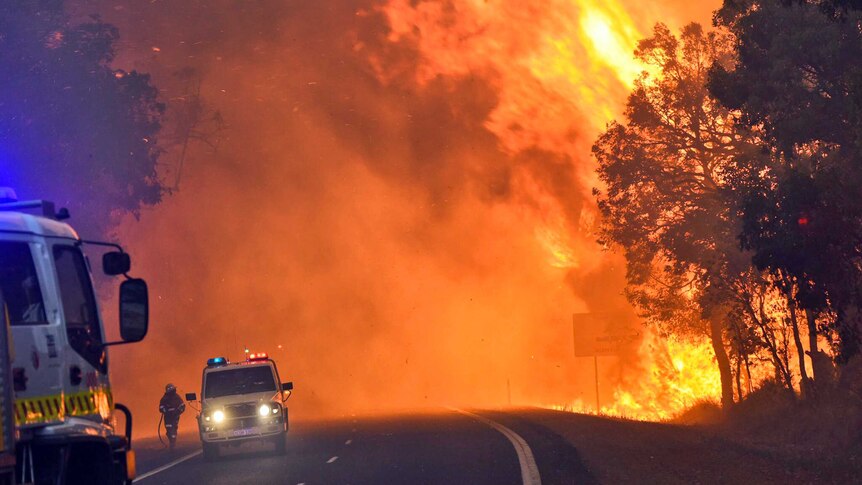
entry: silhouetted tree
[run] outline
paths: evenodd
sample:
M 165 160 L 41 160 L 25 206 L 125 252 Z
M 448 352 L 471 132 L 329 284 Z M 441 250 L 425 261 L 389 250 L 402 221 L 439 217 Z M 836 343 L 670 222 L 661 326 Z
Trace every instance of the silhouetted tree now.
M 177 158 L 170 171 L 173 182 L 168 181 L 166 189 L 169 193 L 179 190 L 183 174 L 184 165 L 189 152 L 190 145 L 192 141 L 200 142 L 215 153 L 220 142 L 220 136 L 227 127 L 221 113 L 208 107 L 201 94 L 202 76 L 199 71 L 191 67 L 186 67 L 173 73 L 174 77 L 183 85 L 182 94 L 173 98 L 169 107 L 167 125 L 171 126 L 163 143 L 177 152 Z
M 676 334 L 687 330 L 672 322 L 688 322 L 689 331 L 701 331 L 711 339 L 721 377 L 723 406 L 733 404 L 732 374 L 723 334 L 733 329 L 732 318 L 743 314 L 738 299 L 740 286 L 747 287 L 759 274 L 750 271 L 750 261 L 739 249 L 736 237 L 739 226 L 730 181 L 737 168 L 736 161 L 740 152 L 755 156 L 760 150 L 753 135 L 736 129 L 733 115 L 710 96 L 705 84 L 711 65 L 731 62 L 732 38 L 715 32 L 705 33 L 697 23 L 686 26 L 678 40 L 664 25 L 658 24 L 651 38 L 640 42 L 635 56 L 658 72 L 640 78 L 628 100 L 624 123 L 612 123 L 592 148 L 599 163 L 598 172 L 607 189 L 596 192 L 603 217 L 601 239 L 624 247 L 628 265 L 628 293 L 632 301 L 652 319 Z M 734 340 L 743 343 L 745 335 Z
M 835 317 L 823 319 L 838 333 L 838 361 L 844 361 L 860 353 L 862 286 L 862 169 L 862 63 L 862 34 L 858 27 L 862 20 L 857 1 L 828 2 L 762 0 L 754 1 L 726 1 L 715 17 L 717 23 L 729 29 L 736 37 L 737 64 L 715 66 L 709 88 L 724 105 L 741 113 L 744 125 L 762 127 L 771 162 L 768 168 L 746 171 L 739 185 L 744 223 L 740 241 L 754 253 L 754 263 L 768 269 L 793 291 L 793 305 L 803 310 L 809 327 L 809 346 L 817 354 L 817 317 L 834 313 Z
M 163 191 L 155 170 L 160 151 L 156 140 L 163 108 L 147 75 L 113 69 L 114 44 L 118 38 L 117 29 L 95 17 L 79 25 L 71 25 L 60 0 L 8 0 L 0 3 L 0 185 L 13 185 L 22 197 L 49 198 L 71 210 L 78 226 L 89 235 L 104 234 L 119 214 L 127 213 L 137 214 L 141 207 L 159 202 Z

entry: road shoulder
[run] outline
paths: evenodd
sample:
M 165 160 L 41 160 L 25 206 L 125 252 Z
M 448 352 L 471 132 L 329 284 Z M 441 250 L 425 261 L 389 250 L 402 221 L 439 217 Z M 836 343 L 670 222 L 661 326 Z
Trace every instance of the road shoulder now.
M 660 483 L 664 484 L 717 483 L 810 483 L 817 479 L 800 469 L 789 469 L 787 463 L 764 456 L 751 453 L 748 449 L 688 426 L 641 422 L 539 409 L 522 409 L 510 413 L 518 418 L 548 429 L 560 437 L 570 446 L 576 449 L 586 468 L 594 479 L 601 483 Z
M 507 426 L 520 435 L 529 443 L 537 464 L 543 485 L 569 484 L 589 485 L 599 483 L 586 466 L 575 446 L 552 429 L 524 415 L 519 411 L 514 412 L 492 411 L 480 411 L 482 415 Z

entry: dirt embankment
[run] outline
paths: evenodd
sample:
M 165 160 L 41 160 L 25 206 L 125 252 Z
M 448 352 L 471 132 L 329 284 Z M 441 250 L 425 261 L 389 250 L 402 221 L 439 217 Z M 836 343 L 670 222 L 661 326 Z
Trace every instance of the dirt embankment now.
M 858 393 L 847 388 L 834 388 L 822 389 L 807 399 L 799 399 L 775 387 L 765 386 L 751 395 L 720 420 L 707 420 L 706 424 L 695 420 L 695 426 L 744 447 L 752 452 L 786 463 L 790 467 L 807 471 L 817 482 L 838 483 L 862 483 L 862 398 Z
M 649 423 L 547 410 L 525 410 L 521 416 L 556 433 L 577 449 L 578 453 L 591 474 L 601 483 L 687 483 L 861 483 L 862 479 L 858 458 L 846 448 L 840 459 L 823 460 L 822 449 L 802 460 L 800 451 L 805 444 L 779 441 L 790 437 L 773 434 L 768 440 L 751 440 L 751 434 L 739 428 L 739 423 L 725 420 L 720 424 L 696 425 Z

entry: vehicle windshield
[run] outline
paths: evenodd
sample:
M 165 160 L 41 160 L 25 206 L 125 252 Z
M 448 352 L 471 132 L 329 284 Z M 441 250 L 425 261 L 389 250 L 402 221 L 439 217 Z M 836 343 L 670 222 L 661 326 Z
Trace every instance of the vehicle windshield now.
M 239 367 L 235 369 L 207 373 L 204 385 L 205 398 L 213 398 L 231 395 L 271 391 L 277 391 L 274 375 L 270 366 L 256 366 L 254 367 Z
M 0 286 L 6 302 L 11 326 L 24 325 L 47 324 L 43 299 L 35 266 L 32 257 L 29 245 L 24 242 L 1 241 L 0 246 Z

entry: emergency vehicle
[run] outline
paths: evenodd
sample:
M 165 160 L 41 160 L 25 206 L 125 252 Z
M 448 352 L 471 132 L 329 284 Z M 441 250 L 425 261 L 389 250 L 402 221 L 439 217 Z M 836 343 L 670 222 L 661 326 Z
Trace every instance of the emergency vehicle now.
M 277 454 L 285 453 L 285 436 L 289 428 L 287 401 L 293 388 L 293 382 L 281 382 L 275 362 L 264 353 L 250 353 L 244 362 L 232 363 L 224 357 L 210 358 L 203 370 L 200 407 L 197 417 L 204 458 L 209 461 L 218 458 L 222 445 L 237 445 L 249 441 L 273 442 Z M 197 401 L 196 393 L 187 393 L 187 401 Z
M 11 349 L 9 340 L 10 332 L 9 322 L 2 293 L 0 291 L 0 382 L 2 386 L 0 390 L 0 485 L 14 485 L 15 462 L 15 437 L 14 404 L 12 393 Z
M 131 446 L 132 416 L 127 407 L 113 401 L 108 372 L 108 346 L 142 341 L 148 330 L 148 290 L 144 280 L 129 277 L 130 257 L 117 244 L 82 240 L 71 226 L 63 221 L 69 217 L 68 210 L 55 211 L 53 203 L 45 201 L 19 201 L 11 189 L 0 189 L 0 287 L 9 324 L 13 351 L 11 385 L 14 396 L 14 418 L 17 431 L 16 448 L 16 480 L 21 483 L 130 483 L 135 475 L 135 458 Z M 102 271 L 109 276 L 125 276 L 119 291 L 120 341 L 107 342 L 91 277 L 89 260 L 81 249 L 94 246 L 111 248 L 102 255 Z M 115 428 L 114 411 L 125 414 L 125 429 L 119 434 Z

